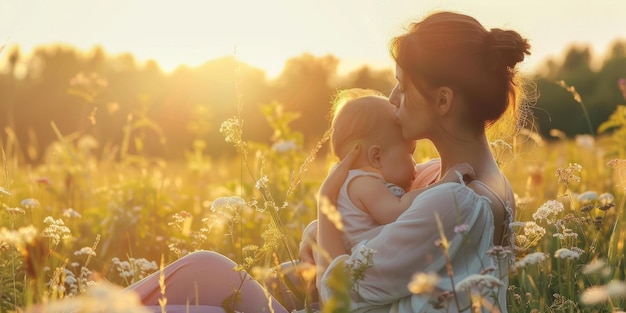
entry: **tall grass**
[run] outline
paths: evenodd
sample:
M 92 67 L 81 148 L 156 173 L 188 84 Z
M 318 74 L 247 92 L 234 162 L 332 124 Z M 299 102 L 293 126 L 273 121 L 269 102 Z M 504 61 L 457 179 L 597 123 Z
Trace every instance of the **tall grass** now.
M 89 291 L 104 280 L 118 286 L 127 286 L 158 270 L 157 261 L 169 263 L 191 252 L 204 249 L 217 251 L 235 260 L 239 267 L 260 281 L 266 281 L 268 275 L 281 278 L 277 265 L 296 260 L 296 245 L 305 226 L 316 217 L 316 192 L 332 159 L 316 154 L 320 146 L 304 148 L 303 135 L 290 128 L 296 116 L 274 103 L 262 109 L 276 133 L 269 144 L 245 141 L 245 128 L 237 117 L 223 124 L 222 132 L 240 153 L 235 158 L 211 159 L 206 152 L 206 143 L 199 139 L 190 147 L 185 162 L 169 162 L 129 151 L 129 142 L 141 142 L 140 125 L 129 120 L 125 137 L 118 147 L 102 147 L 92 138 L 81 133 L 63 134 L 51 124 L 51 131 L 57 132 L 57 140 L 44 151 L 44 162 L 36 166 L 21 163 L 20 151 L 30 149 L 10 135 L 2 145 L 2 174 L 0 183 L 0 312 L 11 312 L 43 303 L 51 306 L 61 300 L 98 297 Z M 626 288 L 624 284 L 626 228 L 626 144 L 621 136 L 626 128 L 620 110 L 600 131 L 601 135 L 551 141 L 518 139 L 512 149 L 498 153 L 502 169 L 510 180 L 517 195 L 516 234 L 518 247 L 516 269 L 511 275 L 508 304 L 511 312 L 612 312 L 625 309 Z M 280 299 L 285 302 L 294 301 L 296 306 L 308 304 L 309 275 L 303 275 L 303 280 L 292 282 L 294 295 Z M 421 142 L 416 157 L 421 161 L 435 156 L 431 145 Z M 238 290 L 233 290 L 233 298 L 225 300 L 225 308 L 235 310 Z M 335 281 L 339 289 L 347 278 L 339 276 Z M 338 308 L 346 308 L 345 296 L 336 303 Z M 90 102 L 98 95 L 90 92 Z M 114 294 L 115 290 L 108 289 L 104 294 Z

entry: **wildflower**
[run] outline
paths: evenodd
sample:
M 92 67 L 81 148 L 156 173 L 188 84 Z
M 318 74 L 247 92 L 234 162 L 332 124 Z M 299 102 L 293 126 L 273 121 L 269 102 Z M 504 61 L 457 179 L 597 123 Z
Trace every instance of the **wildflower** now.
M 262 213 L 266 211 L 267 210 L 271 210 L 278 211 L 279 209 L 276 205 L 274 201 L 269 200 L 264 202 L 264 208 L 262 209 L 259 207 L 257 207 L 257 211 Z
M 586 134 L 582 134 L 584 135 L 576 135 L 575 137 L 575 141 L 577 146 L 583 148 L 591 149 L 593 148 L 595 144 L 595 140 L 593 136 Z
M 40 207 L 39 201 L 33 198 L 28 198 L 21 201 L 21 206 L 27 209 L 35 209 Z
M 613 195 L 609 193 L 602 193 L 598 198 L 598 202 L 600 206 L 599 209 L 605 211 L 615 206 L 615 199 Z
M 500 259 L 513 254 L 513 252 L 510 247 L 500 246 L 495 246 L 493 247 L 487 251 L 487 255 L 496 257 Z
M 82 215 L 78 212 L 71 208 L 69 208 L 63 211 L 63 216 L 69 218 L 82 218 Z
M 241 126 L 240 120 L 236 118 L 230 118 L 223 122 L 220 127 L 219 131 L 224 135 L 226 143 L 227 142 L 233 143 L 238 150 L 243 151 L 246 147 L 246 143 L 244 142 L 242 137 L 243 133 Z
M 282 140 L 278 141 L 273 144 L 271 149 L 276 152 L 281 153 L 290 152 L 288 151 L 296 150 L 297 148 L 296 142 L 293 140 Z
M 537 264 L 546 260 L 548 256 L 544 253 L 540 252 L 535 252 L 525 256 L 525 257 L 515 263 L 516 268 L 523 268 L 527 266 Z
M 468 232 L 469 230 L 469 226 L 466 224 L 461 224 L 463 225 L 458 225 L 454 227 L 454 232 L 457 233 L 462 233 L 464 234 Z
M 622 297 L 626 296 L 626 283 L 625 283 L 621 281 L 613 280 L 606 284 L 606 290 L 610 298 L 611 297 Z
M 58 219 L 56 220 L 49 216 L 44 219 L 44 223 L 49 224 L 42 230 L 42 236 L 50 238 L 52 247 L 56 247 L 62 239 L 70 238 L 70 230 L 64 223 L 62 219 Z
M 604 303 L 609 299 L 609 295 L 606 290 L 606 286 L 592 286 L 592 287 L 585 289 L 581 295 L 580 299 L 583 304 L 591 305 Z
M 35 179 L 35 182 L 42 185 L 51 185 L 51 181 L 49 177 L 43 176 L 44 177 L 39 177 Z
M 242 208 L 245 204 L 245 200 L 244 200 L 240 197 L 236 196 L 233 196 L 229 197 L 220 197 L 216 199 L 211 203 L 211 208 L 210 206 L 211 211 L 216 212 L 218 212 L 224 209 L 232 210 L 234 208 Z
M 544 236 L 546 232 L 545 228 L 542 227 L 534 222 L 531 221 L 523 223 L 523 230 L 526 241 L 522 247 L 528 248 L 538 243 L 540 239 Z
M 255 186 L 257 190 L 262 190 L 268 187 L 269 178 L 265 175 L 264 175 L 256 182 Z
M 23 215 L 26 213 L 24 209 L 17 207 L 12 208 L 8 207 L 5 208 L 6 212 L 13 216 Z
M 601 272 L 605 267 L 606 269 L 606 263 L 607 262 L 602 259 L 596 259 L 586 264 L 583 268 L 582 273 L 587 275 Z
M 87 135 L 85 135 L 80 137 L 80 139 L 78 139 L 77 144 L 76 144 L 80 151 L 84 152 L 82 153 L 87 153 L 98 147 L 98 142 L 93 136 Z
M 12 195 L 11 194 L 9 191 L 2 187 L 0 187 L 0 194 L 8 196 Z
M 96 256 L 96 254 L 94 250 L 90 247 L 84 247 L 79 250 L 74 252 L 74 255 L 78 256 L 81 255 Z
M 229 197 L 220 197 L 214 200 L 211 204 L 210 210 L 213 212 L 218 213 L 225 217 L 227 219 L 232 221 L 236 220 L 240 212 L 246 204 L 245 200 L 240 197 L 236 196 Z
M 459 282 L 456 287 L 457 290 L 464 291 L 476 290 L 481 291 L 485 289 L 494 289 L 497 287 L 502 286 L 502 282 L 495 277 L 491 275 L 486 275 L 474 274 L 467 277 Z
M 617 159 L 613 159 L 608 162 L 607 163 L 608 166 L 615 168 L 622 168 L 626 166 L 626 159 L 619 159 L 615 158 Z
M 563 212 L 564 208 L 562 203 L 558 201 L 554 200 L 549 200 L 540 207 L 537 210 L 532 216 L 535 221 L 540 220 L 541 222 L 544 218 L 549 223 L 553 223 L 555 218 L 558 213 Z
M 428 273 L 423 273 L 415 273 L 412 278 L 408 285 L 408 288 L 410 292 L 417 295 L 429 293 L 433 291 L 437 284 L 440 278 L 437 274 L 432 272 Z
M 581 206 L 587 205 L 595 201 L 598 197 L 598 196 L 597 192 L 593 191 L 587 191 L 585 192 L 584 192 L 578 196 L 578 201 Z
M 561 168 L 557 169 L 556 174 L 556 175 L 558 182 L 563 184 L 568 185 L 573 182 L 580 182 L 580 176 L 576 176 L 578 175 L 576 174 L 581 172 L 582 168 L 579 164 L 573 163 L 566 168 Z
M 556 250 L 554 254 L 555 257 L 562 259 L 577 259 L 579 258 L 581 253 L 577 252 L 579 251 L 574 251 L 574 249 L 571 250 L 566 248 L 561 248 L 557 250 Z
M 347 273 L 357 289 L 358 289 L 357 283 L 365 278 L 365 274 L 366 270 L 374 265 L 373 256 L 377 251 L 365 246 L 361 246 L 359 250 L 358 258 L 351 260 L 346 260 L 344 264 Z

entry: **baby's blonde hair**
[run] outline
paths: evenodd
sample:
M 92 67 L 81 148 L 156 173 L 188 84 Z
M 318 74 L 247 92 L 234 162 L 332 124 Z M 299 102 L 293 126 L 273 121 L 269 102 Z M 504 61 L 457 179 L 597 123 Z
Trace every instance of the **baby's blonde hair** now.
M 331 126 L 332 130 L 331 145 L 333 152 L 339 159 L 343 159 L 352 147 L 356 144 L 366 144 L 378 140 L 383 143 L 387 140 L 392 140 L 390 132 L 394 127 L 398 127 L 389 115 L 389 111 L 385 111 L 385 105 L 391 106 L 386 97 L 378 91 L 367 89 L 353 88 L 338 92 L 334 99 L 331 114 Z

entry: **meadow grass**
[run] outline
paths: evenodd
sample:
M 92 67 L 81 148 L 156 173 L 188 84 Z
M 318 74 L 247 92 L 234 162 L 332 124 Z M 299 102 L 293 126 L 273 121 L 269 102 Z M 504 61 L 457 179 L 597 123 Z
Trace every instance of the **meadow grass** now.
M 303 148 L 301 135 L 287 127 L 292 119 L 269 108 L 274 123 L 283 130 L 268 144 L 245 141 L 235 118 L 222 125 L 222 132 L 239 154 L 213 160 L 205 154 L 203 142 L 199 141 L 190 149 L 185 162 L 169 162 L 139 154 L 126 153 L 119 159 L 111 158 L 112 151 L 97 148 L 99 143 L 87 136 L 57 134 L 59 139 L 47 148 L 44 162 L 35 166 L 20 163 L 19 143 L 8 140 L 2 144 L 2 178 L 0 182 L 0 295 L 0 312 L 14 312 L 43 303 L 51 306 L 59 300 L 89 298 L 90 290 L 104 279 L 120 287 L 128 286 L 163 266 L 195 250 L 214 250 L 231 258 L 239 265 L 235 270 L 246 271 L 261 282 L 269 275 L 281 275 L 271 270 L 281 263 L 293 261 L 297 252 L 297 243 L 305 226 L 316 217 L 316 191 L 333 161 L 327 154 L 317 155 L 317 147 Z M 517 196 L 516 229 L 516 263 L 511 273 L 508 304 L 509 312 L 614 312 L 624 310 L 626 291 L 624 282 L 626 229 L 625 193 L 626 175 L 625 144 L 616 149 L 612 135 L 600 137 L 582 136 L 548 142 L 521 135 L 511 144 L 494 145 L 494 151 Z M 421 141 L 416 152 L 417 161 L 423 161 L 435 156 L 433 147 Z M 305 279 L 295 282 L 301 289 L 294 294 L 305 304 L 308 300 Z M 232 312 L 239 300 L 234 289 L 233 297 L 224 301 L 224 308 Z M 336 305 L 346 311 L 346 303 Z M 103 294 L 117 294 L 109 290 Z

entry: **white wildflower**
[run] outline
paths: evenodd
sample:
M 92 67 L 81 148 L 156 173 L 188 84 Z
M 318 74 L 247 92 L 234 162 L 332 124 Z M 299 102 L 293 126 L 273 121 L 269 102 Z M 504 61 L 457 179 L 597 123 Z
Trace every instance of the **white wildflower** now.
M 2 187 L 0 187 L 0 195 L 3 195 L 10 196 L 11 194 L 8 190 Z
M 594 191 L 587 191 L 578 195 L 578 201 L 581 206 L 583 206 L 591 203 L 595 201 L 598 197 L 598 193 Z
M 553 223 L 555 218 L 558 213 L 563 212 L 564 208 L 562 203 L 558 201 L 554 200 L 549 200 L 540 207 L 538 208 L 536 212 L 531 215 L 536 222 L 537 220 L 541 221 L 544 219 L 549 223 Z
M 577 259 L 580 257 L 580 253 L 576 251 L 571 250 L 566 248 L 562 248 L 555 251 L 554 255 L 556 258 L 565 259 Z
M 44 228 L 42 232 L 42 236 L 50 238 L 52 245 L 55 246 L 59 244 L 62 239 L 70 238 L 71 231 L 64 223 L 62 219 L 58 219 L 56 220 L 49 216 L 44 219 L 44 223 L 49 225 Z
M 279 153 L 283 153 L 298 149 L 297 148 L 297 143 L 293 140 L 281 140 L 276 142 L 272 145 L 272 150 Z
M 35 209 L 40 207 L 39 201 L 33 198 L 28 198 L 21 201 L 21 206 L 27 209 Z
M 579 183 L 581 179 L 578 175 L 582 170 L 582 166 L 578 164 L 574 163 L 565 168 L 561 168 L 557 169 L 556 174 L 557 179 L 559 183 L 563 184 L 568 185 L 573 182 Z
M 626 296 L 626 283 L 622 281 L 613 280 L 606 284 L 606 290 L 609 296 L 610 297 L 615 298 L 622 297 Z
M 501 281 L 495 277 L 491 275 L 472 274 L 467 277 L 459 282 L 456 287 L 457 290 L 469 292 L 471 290 L 476 290 L 480 292 L 486 289 L 494 289 L 504 284 Z
M 589 149 L 593 149 L 594 145 L 595 145 L 595 141 L 594 137 L 588 134 L 580 134 L 575 136 L 575 141 L 577 146 L 583 148 Z
M 433 291 L 437 284 L 440 278 L 437 274 L 432 272 L 428 273 L 423 273 L 415 273 L 412 278 L 408 285 L 408 288 L 410 292 L 417 295 L 429 293 Z
M 73 209 L 74 208 L 69 208 L 63 211 L 63 216 L 69 218 L 82 218 L 82 214 L 81 214 Z
M 7 207 L 4 209 L 8 212 L 7 213 L 14 216 L 23 215 L 26 213 L 24 209 L 18 207 L 10 208 L 12 207 Z
M 211 211 L 215 212 L 219 212 L 225 209 L 229 211 L 241 209 L 246 204 L 245 200 L 240 197 L 236 196 L 232 196 L 230 197 L 220 197 L 216 199 L 212 202 L 210 207 Z
M 469 230 L 469 225 L 465 224 L 461 224 L 454 227 L 454 232 L 456 233 L 460 233 L 464 234 L 468 232 Z
M 96 256 L 96 254 L 94 250 L 90 247 L 84 247 L 79 250 L 74 252 L 74 255 L 78 256 L 83 255 L 92 256 Z
M 268 175 L 264 175 L 256 182 L 255 186 L 257 190 L 262 190 L 268 187 L 269 179 L 267 176 Z
M 602 193 L 602 194 L 598 196 L 598 203 L 602 206 L 610 205 L 615 203 L 615 199 L 613 195 L 609 193 Z
M 603 259 L 597 259 L 585 265 L 583 269 L 582 268 L 582 273 L 587 275 L 597 273 L 604 269 L 607 264 Z
M 591 305 L 604 303 L 609 299 L 609 295 L 607 291 L 605 286 L 593 286 L 586 289 L 582 292 L 580 299 L 583 304 Z
M 540 252 L 535 252 L 527 255 L 519 261 L 516 262 L 515 265 L 518 268 L 523 268 L 527 266 L 537 264 L 546 260 L 548 256 L 544 253 Z

